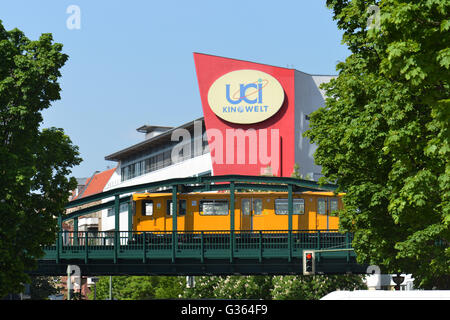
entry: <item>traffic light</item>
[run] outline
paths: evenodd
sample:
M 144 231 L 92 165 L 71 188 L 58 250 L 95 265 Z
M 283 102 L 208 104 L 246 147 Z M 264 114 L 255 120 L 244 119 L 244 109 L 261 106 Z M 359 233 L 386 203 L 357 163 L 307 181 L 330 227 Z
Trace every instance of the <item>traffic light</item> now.
M 315 272 L 315 260 L 314 251 L 304 251 L 303 254 L 303 274 L 306 275 L 313 275 Z

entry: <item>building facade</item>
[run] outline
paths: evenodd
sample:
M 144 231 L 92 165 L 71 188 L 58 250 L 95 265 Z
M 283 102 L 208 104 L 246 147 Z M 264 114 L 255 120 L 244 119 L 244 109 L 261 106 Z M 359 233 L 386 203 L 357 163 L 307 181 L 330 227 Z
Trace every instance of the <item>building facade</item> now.
M 177 127 L 157 126 L 145 124 L 136 129 L 145 135 L 143 141 L 129 147 L 106 156 L 105 159 L 116 162 L 117 166 L 106 186 L 105 190 L 172 178 L 205 175 L 222 175 L 227 174 L 291 176 L 297 163 L 301 177 L 317 180 L 321 175 L 321 168 L 315 164 L 313 156 L 316 147 L 302 135 L 309 127 L 309 114 L 325 105 L 325 93 L 319 86 L 333 77 L 328 75 L 312 75 L 293 69 L 279 67 L 198 53 L 193 53 L 203 112 L 203 118 L 191 120 Z M 111 208 L 102 212 L 102 231 L 114 231 L 114 215 Z M 120 230 L 128 230 L 128 221 L 127 210 L 125 206 L 121 210 L 119 222 Z

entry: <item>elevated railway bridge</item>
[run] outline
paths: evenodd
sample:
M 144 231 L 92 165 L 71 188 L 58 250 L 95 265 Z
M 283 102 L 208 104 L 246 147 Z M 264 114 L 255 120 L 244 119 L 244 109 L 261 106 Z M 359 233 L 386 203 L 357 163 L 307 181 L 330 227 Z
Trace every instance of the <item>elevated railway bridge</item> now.
M 67 265 L 78 265 L 82 276 L 107 275 L 267 275 L 303 274 L 303 257 L 305 251 L 314 251 L 315 272 L 321 274 L 366 273 L 367 266 L 358 264 L 351 246 L 352 235 L 339 233 L 338 230 L 293 230 L 293 196 L 294 192 L 315 191 L 336 191 L 336 185 L 320 185 L 312 181 L 281 177 L 228 175 L 171 179 L 114 189 L 68 202 L 66 209 L 81 208 L 58 217 L 59 231 L 54 244 L 44 247 L 45 254 L 38 262 L 38 268 L 29 273 L 39 275 L 67 275 Z M 132 194 L 136 192 L 170 192 L 175 204 L 180 193 L 220 191 L 229 192 L 230 206 L 230 229 L 218 231 L 202 230 L 177 230 L 177 205 L 173 209 L 172 227 L 170 231 L 121 231 L 119 223 L 120 205 L 126 203 L 128 207 L 128 225 L 133 226 L 133 205 Z M 236 230 L 234 212 L 235 192 L 248 191 L 282 191 L 287 193 L 288 205 L 288 224 L 284 230 Z M 91 232 L 78 230 L 78 218 L 112 207 L 114 208 L 115 224 L 115 232 Z M 74 231 L 63 231 L 62 223 L 73 219 Z

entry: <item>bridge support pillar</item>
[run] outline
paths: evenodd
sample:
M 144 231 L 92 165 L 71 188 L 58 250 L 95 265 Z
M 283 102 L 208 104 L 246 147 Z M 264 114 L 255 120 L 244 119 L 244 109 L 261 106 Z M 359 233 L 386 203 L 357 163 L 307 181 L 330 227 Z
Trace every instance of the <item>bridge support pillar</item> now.
M 235 234 L 234 236 L 235 226 L 235 185 L 234 181 L 231 181 L 230 184 L 230 262 L 234 261 L 233 260 L 234 246 L 234 242 Z
M 126 230 L 129 230 L 128 236 L 128 240 L 131 240 L 133 232 L 132 233 L 133 227 L 133 201 L 132 196 L 130 196 L 130 200 L 128 203 L 128 229 Z
M 115 220 L 114 247 L 114 263 L 117 263 L 118 257 L 118 253 L 120 245 L 120 235 L 119 231 L 120 227 L 120 218 L 119 220 L 120 214 L 120 201 L 119 203 L 120 197 L 121 196 L 117 195 L 115 196 L 114 209 L 115 216 Z
M 56 263 L 59 263 L 60 261 L 60 255 L 62 248 L 62 234 L 63 230 L 62 225 L 62 218 L 61 213 L 58 217 L 58 228 L 56 246 Z
M 288 187 L 288 248 L 289 254 L 288 261 L 291 262 L 292 258 L 292 231 L 293 227 L 292 223 L 293 205 L 293 189 L 291 184 L 289 184 Z
M 178 205 L 177 196 L 178 186 L 173 184 L 172 189 L 172 260 L 173 264 L 175 262 L 177 247 L 177 217 Z
M 73 241 L 74 243 L 72 244 L 78 246 L 79 245 L 78 238 L 78 217 L 76 217 L 72 220 L 74 220 L 74 231 Z

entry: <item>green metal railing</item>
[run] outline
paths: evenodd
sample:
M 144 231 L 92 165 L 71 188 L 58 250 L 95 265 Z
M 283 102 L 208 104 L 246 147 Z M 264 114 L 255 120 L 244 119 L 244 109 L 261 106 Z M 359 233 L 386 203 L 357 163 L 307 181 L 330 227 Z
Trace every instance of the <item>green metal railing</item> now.
M 106 257 L 111 256 L 111 247 L 97 247 L 88 243 L 93 239 L 97 238 L 110 242 L 112 236 L 114 263 L 118 259 L 136 256 L 141 249 L 145 260 L 149 257 L 150 259 L 162 257 L 166 258 L 170 254 L 172 261 L 185 254 L 202 259 L 219 256 L 228 256 L 231 262 L 236 257 L 244 257 L 242 251 L 252 257 L 258 252 L 259 257 L 283 255 L 290 261 L 297 252 L 300 234 L 306 234 L 311 238 L 310 231 L 293 231 L 293 192 L 336 190 L 336 185 L 320 185 L 316 182 L 312 181 L 283 177 L 248 176 L 240 175 L 224 175 L 222 176 L 207 176 L 169 179 L 165 180 L 118 188 L 71 201 L 66 205 L 66 209 L 74 208 L 102 200 L 108 199 L 108 201 L 73 211 L 66 215 L 58 215 L 58 222 L 59 230 L 63 230 L 62 223 L 68 220 L 74 220 L 73 248 L 63 241 L 62 233 L 58 235 L 58 239 L 55 246 L 46 249 L 49 256 L 53 254 L 57 262 L 64 259 L 84 254 L 86 262 L 91 256 Z M 143 233 L 144 238 L 152 239 L 157 238 L 164 239 L 164 243 L 159 243 L 157 249 L 154 245 L 141 244 L 142 248 L 136 249 L 127 242 L 123 243 L 123 239 L 130 241 L 138 236 L 130 232 L 120 232 L 120 204 L 128 203 L 128 225 L 132 226 L 133 216 L 133 205 L 130 193 L 140 191 L 157 189 L 172 193 L 172 203 L 176 203 L 180 193 L 229 190 L 230 216 L 230 230 L 213 233 L 206 231 L 198 233 L 178 232 L 178 206 L 174 206 L 172 214 L 172 228 L 175 232 L 157 234 L 153 232 Z M 244 233 L 235 230 L 235 210 L 236 190 L 253 190 L 280 191 L 287 192 L 288 202 L 288 220 L 287 231 L 257 232 L 245 233 L 245 237 L 252 239 L 252 245 L 259 244 L 258 248 L 251 248 L 244 240 Z M 78 218 L 82 216 L 110 207 L 114 207 L 114 234 L 97 236 L 78 233 Z M 220 248 L 211 248 L 205 240 L 220 244 Z M 183 239 L 190 239 L 189 249 L 183 249 L 184 244 Z M 313 239 L 320 245 L 320 238 L 324 233 L 318 232 L 318 236 Z M 81 244 L 83 240 L 78 240 L 85 238 L 85 245 Z M 275 246 L 274 239 L 279 242 Z M 335 231 L 335 237 L 339 237 Z M 334 232 L 326 231 L 331 234 Z
M 73 209 L 67 214 L 61 213 L 58 217 L 58 230 L 55 244 L 44 247 L 45 255 L 39 262 L 39 267 L 35 274 L 56 275 L 66 274 L 66 264 L 79 264 L 85 274 L 126 274 L 130 273 L 138 275 L 156 274 L 165 275 L 206 274 L 292 274 L 301 273 L 302 257 L 304 250 L 315 250 L 318 266 L 323 273 L 350 272 L 359 272 L 364 269 L 356 263 L 356 257 L 351 245 L 353 235 L 340 233 L 335 230 L 293 230 L 293 198 L 295 192 L 316 191 L 336 191 L 337 185 L 320 185 L 316 182 L 284 177 L 245 176 L 241 175 L 224 175 L 181 178 L 171 179 L 117 188 L 71 201 L 66 205 L 66 209 Z M 128 207 L 128 226 L 133 226 L 133 200 L 130 194 L 146 190 L 156 190 L 172 193 L 172 203 L 176 203 L 180 194 L 194 192 L 225 191 L 229 192 L 230 209 L 230 230 L 218 231 L 199 231 L 191 232 L 178 230 L 178 206 L 173 206 L 171 231 L 148 231 L 144 232 L 120 231 L 120 206 L 126 203 Z M 245 190 L 275 191 L 286 192 L 288 201 L 288 222 L 285 230 L 265 230 L 245 231 L 235 230 L 235 207 L 236 193 Z M 78 232 L 78 219 L 87 215 L 111 207 L 114 213 L 114 231 L 104 232 Z M 73 220 L 73 231 L 63 231 L 63 222 Z
M 175 231 L 152 231 L 141 232 L 131 231 L 93 232 L 58 232 L 58 242 L 51 246 L 44 247 L 45 255 L 44 260 L 54 260 L 58 263 L 62 260 L 85 260 L 85 264 L 91 259 L 100 260 L 107 259 L 116 262 L 120 259 L 138 259 L 145 263 L 150 260 L 159 259 L 174 259 L 193 258 L 198 259 L 202 262 L 206 259 L 252 259 L 285 258 L 290 261 L 293 257 L 302 257 L 303 250 L 346 249 L 351 249 L 352 234 L 340 234 L 335 230 L 296 230 L 290 231 L 282 230 L 262 231 Z

